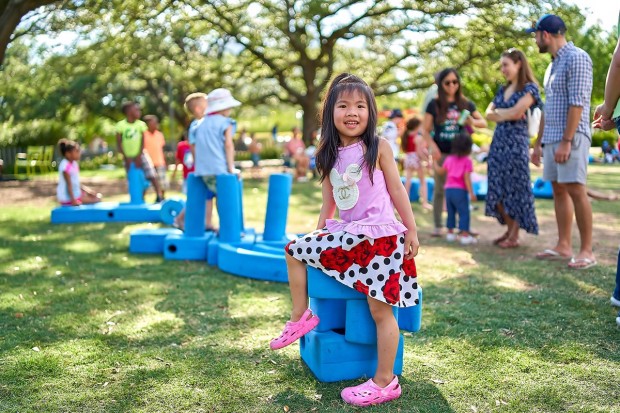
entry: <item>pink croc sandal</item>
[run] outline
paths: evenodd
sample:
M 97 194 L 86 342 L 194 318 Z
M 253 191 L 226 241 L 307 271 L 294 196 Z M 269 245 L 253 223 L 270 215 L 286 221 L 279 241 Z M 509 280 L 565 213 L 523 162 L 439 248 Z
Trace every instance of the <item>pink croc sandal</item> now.
M 391 383 L 384 388 L 377 386 L 371 379 L 364 383 L 353 387 L 348 387 L 342 390 L 341 395 L 342 399 L 347 403 L 357 406 L 362 407 L 380 404 L 399 398 L 402 391 L 398 381 L 398 377 L 396 375 Z
M 319 323 L 319 317 L 313 314 L 309 307 L 303 314 L 299 321 L 295 322 L 288 321 L 285 325 L 283 332 L 278 338 L 274 339 L 270 342 L 270 349 L 275 350 L 280 349 L 291 344 L 315 328 Z

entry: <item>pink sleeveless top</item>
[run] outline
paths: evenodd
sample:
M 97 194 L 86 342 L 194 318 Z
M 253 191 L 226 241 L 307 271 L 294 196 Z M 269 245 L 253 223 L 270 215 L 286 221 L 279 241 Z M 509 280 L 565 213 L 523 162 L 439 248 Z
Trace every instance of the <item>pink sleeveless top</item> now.
M 373 239 L 400 234 L 407 231 L 406 227 L 396 219 L 392 202 L 387 189 L 383 172 L 375 169 L 373 177 L 374 185 L 370 180 L 368 169 L 359 167 L 363 164 L 364 146 L 362 141 L 355 144 L 340 148 L 337 161 L 329 176 L 330 181 L 333 187 L 333 196 L 339 211 L 340 220 L 326 219 L 326 227 L 331 232 L 344 231 L 356 235 L 365 235 Z

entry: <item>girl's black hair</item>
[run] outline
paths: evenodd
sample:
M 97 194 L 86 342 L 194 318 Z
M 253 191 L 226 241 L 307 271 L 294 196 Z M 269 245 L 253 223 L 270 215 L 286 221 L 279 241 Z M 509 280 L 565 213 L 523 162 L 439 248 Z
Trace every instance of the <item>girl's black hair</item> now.
M 58 143 L 59 152 L 60 152 L 63 157 L 64 157 L 66 153 L 73 151 L 75 149 L 79 148 L 79 144 L 76 142 L 71 140 L 65 139 L 60 139 Z
M 458 156 L 458 157 L 469 156 L 472 151 L 473 141 L 471 135 L 465 131 L 462 131 L 454 140 L 452 143 L 452 153 Z
M 447 99 L 447 95 L 444 88 L 443 82 L 446 77 L 451 74 L 455 75 L 459 84 L 458 88 L 455 95 L 455 101 L 459 112 L 467 108 L 468 100 L 462 93 L 462 88 L 461 79 L 456 69 L 452 68 L 447 68 L 438 73 L 436 80 L 438 87 L 438 96 L 436 100 L 437 104 L 437 119 L 433 119 L 436 124 L 441 124 L 446 120 L 448 109 L 450 105 Z
M 408 148 L 408 139 L 410 134 L 417 129 L 421 125 L 421 121 L 418 117 L 414 117 L 409 119 L 406 124 L 406 128 L 401 138 L 401 148 L 405 153 Z
M 367 83 L 357 76 L 347 73 L 343 73 L 334 77 L 323 100 L 320 112 L 321 126 L 321 135 L 316 155 L 316 165 L 320 175 L 321 183 L 328 177 L 338 158 L 338 150 L 341 145 L 340 137 L 334 121 L 334 108 L 340 95 L 356 92 L 361 93 L 367 101 L 368 111 L 368 123 L 366 129 L 359 138 L 366 146 L 362 168 L 366 166 L 372 183 L 378 155 L 379 138 L 376 134 L 377 122 L 377 107 L 374 93 Z

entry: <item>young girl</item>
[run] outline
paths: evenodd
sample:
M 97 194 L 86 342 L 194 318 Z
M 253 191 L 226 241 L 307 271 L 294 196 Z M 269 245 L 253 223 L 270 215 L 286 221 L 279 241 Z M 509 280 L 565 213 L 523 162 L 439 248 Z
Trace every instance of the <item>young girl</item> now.
M 456 224 L 456 215 L 458 212 L 459 220 L 459 235 L 460 243 L 464 245 L 477 243 L 477 239 L 470 233 L 470 199 L 475 202 L 476 196 L 473 190 L 471 179 L 471 174 L 473 170 L 473 164 L 470 156 L 473 143 L 469 134 L 464 131 L 452 142 L 452 154 L 447 156 L 442 167 L 438 163 L 434 163 L 436 172 L 440 175 L 447 175 L 444 189 L 448 214 L 447 223 L 448 232 L 446 236 L 447 241 L 452 242 L 457 240 L 457 236 L 454 232 Z
M 68 206 L 77 206 L 83 204 L 93 204 L 101 201 L 101 194 L 97 193 L 86 187 L 80 185 L 78 161 L 81 153 L 79 144 L 73 141 L 65 139 L 61 139 L 58 143 L 59 150 L 63 158 L 59 165 L 59 180 L 57 188 L 57 198 L 61 205 Z
M 316 267 L 343 284 L 366 294 L 369 307 L 377 329 L 378 366 L 374 377 L 361 385 L 346 388 L 340 393 L 345 402 L 360 406 L 383 403 L 399 397 L 402 391 L 393 370 L 399 339 L 399 330 L 391 306 L 409 307 L 419 303 L 414 257 L 419 246 L 415 221 L 405 189 L 401 182 L 392 149 L 386 140 L 376 136 L 377 108 L 373 92 L 362 79 L 344 72 L 333 79 L 322 105 L 321 139 L 316 157 L 317 166 L 322 184 L 323 202 L 316 231 L 295 240 L 285 246 L 292 303 L 292 312 L 282 334 L 270 343 L 271 349 L 278 349 L 291 344 L 318 325 L 319 319 L 308 307 L 306 264 Z M 394 217 L 394 206 L 402 219 L 402 224 Z M 332 219 L 337 207 L 341 221 Z
M 422 153 L 424 143 L 420 131 L 421 122 L 419 118 L 415 117 L 407 121 L 406 129 L 401 139 L 401 144 L 403 152 L 405 153 L 404 166 L 406 173 L 405 189 L 407 194 L 410 194 L 411 181 L 413 173 L 417 171 L 420 183 L 419 191 L 421 204 L 424 209 L 430 210 L 432 207 L 428 201 L 427 190 L 424 167 L 422 163 L 424 156 Z

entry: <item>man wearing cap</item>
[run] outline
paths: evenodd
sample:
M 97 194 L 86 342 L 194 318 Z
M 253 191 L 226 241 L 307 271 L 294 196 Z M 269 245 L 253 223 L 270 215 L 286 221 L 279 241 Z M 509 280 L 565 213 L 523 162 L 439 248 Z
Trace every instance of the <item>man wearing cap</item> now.
M 393 109 L 389 117 L 389 119 L 384 125 L 382 133 L 382 137 L 386 139 L 389 143 L 392 148 L 394 154 L 394 158 L 397 159 L 399 152 L 399 146 L 397 142 L 397 139 L 399 135 L 399 127 L 401 124 L 403 119 L 403 115 L 400 109 Z
M 543 179 L 552 182 L 556 219 L 558 230 L 558 241 L 555 247 L 543 251 L 536 256 L 540 259 L 570 259 L 568 266 L 574 269 L 587 269 L 597 264 L 592 251 L 592 211 L 587 194 L 586 184 L 591 132 L 589 121 L 590 103 L 593 79 L 591 59 L 587 53 L 565 39 L 566 27 L 564 21 L 556 15 L 546 14 L 540 18 L 532 29 L 526 31 L 535 34 L 535 39 L 540 52 L 552 54 L 552 61 L 545 74 L 544 88 L 546 100 L 537 138 L 532 155 L 532 162 L 539 167 L 542 155 L 544 160 Z M 581 246 L 578 254 L 573 257 L 571 239 L 572 219 L 574 213 L 581 237 Z

